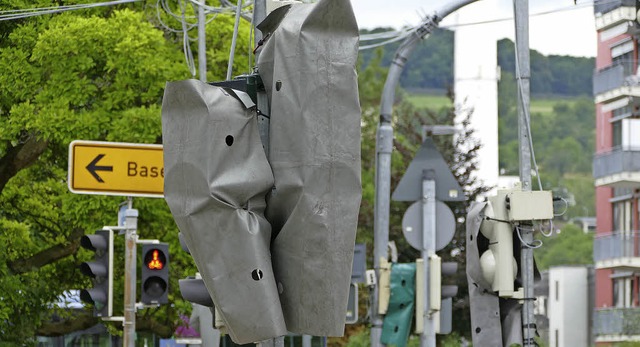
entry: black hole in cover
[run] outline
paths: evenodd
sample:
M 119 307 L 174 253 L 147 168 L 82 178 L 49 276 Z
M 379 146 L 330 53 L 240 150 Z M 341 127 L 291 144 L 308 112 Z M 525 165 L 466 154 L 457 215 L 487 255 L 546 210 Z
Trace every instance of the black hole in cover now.
M 276 91 L 280 91 L 280 90 L 282 86 L 282 81 L 277 81 L 276 84 Z
M 256 269 L 252 271 L 251 275 L 254 280 L 257 281 L 261 280 L 263 277 L 263 273 L 260 269 Z
M 227 135 L 225 139 L 225 144 L 226 142 L 227 146 L 231 146 L 232 145 L 234 141 L 234 137 L 230 135 Z
M 475 330 L 476 333 L 480 333 L 481 332 L 481 328 L 479 327 L 478 326 Z

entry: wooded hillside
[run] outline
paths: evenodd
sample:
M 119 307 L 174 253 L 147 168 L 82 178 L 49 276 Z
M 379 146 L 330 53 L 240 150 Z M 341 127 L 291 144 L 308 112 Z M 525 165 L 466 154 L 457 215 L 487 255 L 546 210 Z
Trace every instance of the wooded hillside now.
M 531 49 L 531 94 L 537 94 L 571 96 L 590 96 L 592 92 L 592 77 L 595 64 L 594 58 L 587 58 L 551 55 L 545 56 Z M 416 48 L 401 77 L 400 85 L 406 89 L 446 89 L 453 85 L 453 67 L 454 33 L 446 29 L 436 29 L 432 35 Z M 508 39 L 503 39 L 497 42 L 498 56 L 498 63 L 505 77 L 505 72 L 513 75 L 515 71 L 514 54 L 514 43 Z M 383 46 L 384 54 L 382 65 L 388 66 L 399 44 L 395 43 Z M 372 58 L 372 50 L 362 51 L 362 57 L 365 64 Z M 389 30 L 388 28 L 361 32 L 365 33 L 372 33 Z

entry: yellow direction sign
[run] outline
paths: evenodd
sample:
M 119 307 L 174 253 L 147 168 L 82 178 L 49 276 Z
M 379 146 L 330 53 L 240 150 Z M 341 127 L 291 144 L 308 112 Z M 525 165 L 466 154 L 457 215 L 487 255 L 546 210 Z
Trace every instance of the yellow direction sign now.
M 155 197 L 163 197 L 164 174 L 163 153 L 162 145 L 85 141 L 76 140 L 70 144 L 69 153 L 69 172 L 68 183 L 70 191 L 74 193 L 87 194 Z

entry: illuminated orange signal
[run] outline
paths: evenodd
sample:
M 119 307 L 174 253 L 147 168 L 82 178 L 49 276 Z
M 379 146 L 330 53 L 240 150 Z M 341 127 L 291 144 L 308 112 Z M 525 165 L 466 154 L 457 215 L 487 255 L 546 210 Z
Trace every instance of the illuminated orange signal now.
M 156 249 L 155 248 L 152 252 L 152 256 L 150 260 L 147 263 L 147 265 L 148 269 L 153 270 L 160 270 L 164 267 L 164 263 L 160 258 L 160 252 Z

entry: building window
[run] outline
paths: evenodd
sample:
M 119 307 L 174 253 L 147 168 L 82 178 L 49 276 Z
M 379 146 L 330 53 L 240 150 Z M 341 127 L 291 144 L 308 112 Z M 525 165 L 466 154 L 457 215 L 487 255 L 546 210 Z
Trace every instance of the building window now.
M 612 123 L 612 149 L 618 149 L 622 147 L 622 120 L 619 120 Z
M 636 68 L 634 62 L 634 41 L 626 41 L 625 43 L 619 44 L 611 48 L 612 60 L 612 65 L 623 65 L 624 72 L 624 76 L 630 76 L 636 74 Z
M 617 278 L 613 278 L 613 303 L 615 307 L 622 308 L 627 308 L 632 307 L 632 300 L 633 296 L 632 291 L 633 285 L 631 277 L 621 277 Z
M 632 116 L 633 112 L 633 107 L 631 104 L 627 103 L 627 105 L 616 109 L 612 110 L 612 119 L 617 120 L 618 120 Z
M 632 228 L 632 207 L 631 200 L 624 200 L 622 201 L 618 201 L 612 204 L 613 208 L 613 223 L 612 227 L 614 232 L 630 232 Z

